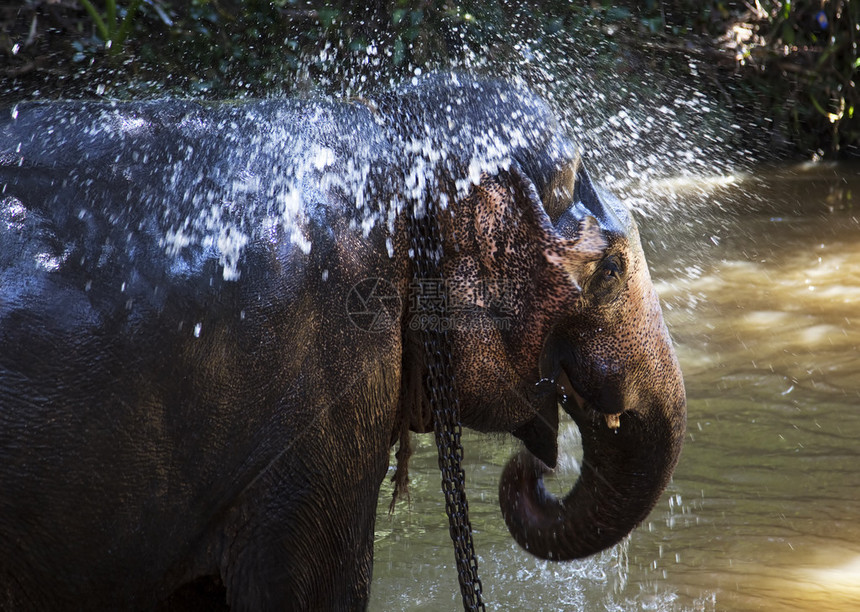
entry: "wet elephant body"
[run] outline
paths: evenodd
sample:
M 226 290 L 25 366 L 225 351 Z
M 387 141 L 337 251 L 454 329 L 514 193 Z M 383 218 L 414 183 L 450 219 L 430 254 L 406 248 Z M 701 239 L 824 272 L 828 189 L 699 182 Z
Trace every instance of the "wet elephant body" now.
M 409 325 L 416 304 L 408 217 L 434 210 L 445 242 L 441 268 L 469 326 L 451 333 L 463 424 L 485 431 L 514 431 L 543 462 L 524 453 L 502 479 L 502 508 L 513 534 L 525 547 L 539 548 L 531 521 L 541 521 L 540 466 L 555 463 L 558 402 L 607 440 L 603 413 L 648 420 L 647 432 L 672 429 L 652 441 L 666 463 L 636 486 L 636 466 L 625 490 L 641 495 L 636 517 L 619 520 L 620 539 L 651 509 L 677 459 L 683 427 L 683 386 L 649 281 L 641 279 L 618 290 L 611 305 L 585 295 L 612 247 L 629 237 L 609 227 L 582 186 L 585 180 L 575 152 L 541 101 L 520 87 L 443 76 L 400 91 L 354 102 L 274 101 L 214 105 L 182 101 L 29 104 L 7 110 L 0 124 L 0 520 L 0 609 L 148 609 L 225 601 L 234 609 L 362 608 L 368 600 L 377 496 L 394 445 L 407 429 L 429 431 L 421 356 Z M 606 358 L 638 372 L 632 383 L 618 370 L 614 395 L 605 389 L 606 368 L 590 363 L 607 346 L 588 330 L 622 318 L 632 330 L 644 308 L 659 318 L 646 324 L 663 331 L 608 350 Z M 504 309 L 475 287 L 505 286 Z M 662 376 L 669 400 L 642 381 L 644 372 Z M 638 282 L 647 300 L 627 299 Z M 632 314 L 615 312 L 621 303 L 634 303 Z M 662 344 L 643 358 L 640 344 Z M 580 401 L 561 397 L 566 384 Z M 599 405 L 603 396 L 620 398 L 611 406 Z M 566 557 L 549 547 L 541 556 Z
M 347 289 L 368 275 L 397 276 L 378 229 L 365 237 L 349 228 L 336 200 L 311 199 L 305 228 L 315 246 L 307 253 L 274 224 L 244 247 L 231 278 L 216 244 L 165 245 L 178 219 L 193 218 L 210 203 L 224 209 L 219 222 L 239 227 L 265 186 L 235 193 L 236 176 L 212 177 L 215 169 L 231 174 L 243 161 L 250 180 L 266 171 L 235 154 L 229 140 L 247 137 L 250 124 L 240 124 L 228 138 L 213 128 L 225 116 L 193 104 L 160 104 L 111 107 L 99 105 L 40 106 L 4 126 L 3 143 L 23 138 L 22 162 L 1 169 L 5 188 L 0 281 L 0 448 L 3 500 L 0 504 L 0 606 L 4 609 L 151 608 L 185 582 L 206 575 L 219 576 L 240 608 L 347 606 L 363 600 L 370 577 L 374 517 L 378 487 L 385 474 L 398 394 L 399 336 L 368 333 L 351 324 L 344 307 Z M 99 130 L 105 112 L 121 121 L 146 123 L 141 132 L 121 135 Z M 54 124 L 60 136 L 28 142 L 29 136 Z M 302 125 L 291 106 L 284 121 Z M 259 161 L 290 164 L 286 156 Z M 175 177 L 177 159 L 188 167 Z M 344 284 L 322 281 L 326 273 Z

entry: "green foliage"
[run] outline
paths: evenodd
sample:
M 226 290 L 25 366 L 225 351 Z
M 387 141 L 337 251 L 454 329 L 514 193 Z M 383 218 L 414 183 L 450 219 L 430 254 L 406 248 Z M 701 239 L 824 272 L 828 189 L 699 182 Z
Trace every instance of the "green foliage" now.
M 107 49 L 115 53 L 121 48 L 128 34 L 141 0 L 132 0 L 122 20 L 118 20 L 117 8 L 115 0 L 105 0 L 105 14 L 101 15 L 90 0 L 79 0 L 90 16 Z
M 575 19 L 594 11 L 575 7 L 563 0 L 545 3 L 548 12 L 534 16 L 530 11 L 503 1 L 395 0 L 384 2 L 267 0 L 172 0 L 159 2 L 169 19 L 169 26 L 152 14 L 151 3 L 144 4 L 137 47 L 132 52 L 138 82 L 163 82 L 166 86 L 204 96 L 221 97 L 273 95 L 279 92 L 309 89 L 346 94 L 411 78 L 414 74 L 453 65 L 475 68 L 478 54 L 491 57 L 508 52 L 514 41 L 510 39 L 509 24 L 517 23 L 518 33 L 538 37 L 575 27 Z
M 584 59 L 601 82 L 622 78 L 626 87 L 648 93 L 648 70 L 673 74 L 686 70 L 692 87 L 708 89 L 743 119 L 766 125 L 807 155 L 860 153 L 860 96 L 857 85 L 860 0 L 607 0 L 573 1 L 463 0 L 128 0 L 119 7 L 116 0 L 81 0 L 79 4 L 31 0 L 16 15 L 17 39 L 36 41 L 29 47 L 18 45 L 6 71 L 6 91 L 42 94 L 136 96 L 175 94 L 217 98 L 276 95 L 311 90 L 348 95 L 411 78 L 415 73 L 453 66 L 464 70 L 515 73 L 524 66 L 550 77 L 548 64 L 562 65 L 564 58 L 554 58 L 552 45 L 578 50 L 569 70 L 577 70 Z M 59 77 L 48 81 L 38 72 L 48 64 Z M 35 22 L 43 31 L 38 37 L 29 32 Z
M 767 118 L 784 131 L 798 149 L 812 156 L 849 154 L 860 155 L 860 118 L 857 110 L 860 100 L 857 76 L 860 35 L 860 3 L 855 0 L 760 0 L 756 2 L 735 2 L 719 0 L 667 0 L 663 2 L 627 2 L 640 5 L 642 20 L 650 30 L 660 32 L 668 39 L 679 34 L 687 41 L 691 40 L 690 32 L 699 37 L 695 47 L 703 49 L 707 59 L 714 60 L 721 82 L 738 107 Z M 662 26 L 654 29 L 653 22 Z

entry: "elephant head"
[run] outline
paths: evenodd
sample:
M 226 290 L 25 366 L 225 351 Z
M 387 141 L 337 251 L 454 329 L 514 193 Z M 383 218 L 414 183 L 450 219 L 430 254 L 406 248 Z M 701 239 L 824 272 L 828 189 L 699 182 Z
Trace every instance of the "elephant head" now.
M 516 163 L 493 176 L 483 175 L 468 197 L 451 206 L 442 223 L 446 257 L 442 272 L 449 283 L 449 299 L 453 301 L 453 352 L 463 425 L 482 431 L 510 431 L 527 446 L 506 465 L 500 484 L 500 507 L 513 537 L 527 550 L 542 558 L 562 560 L 584 557 L 616 544 L 646 517 L 669 482 L 681 449 L 685 428 L 686 401 L 681 373 L 650 277 L 634 220 L 621 202 L 595 186 L 578 158 L 547 179 L 533 181 Z M 582 434 L 584 456 L 579 481 L 562 500 L 545 491 L 541 477 L 557 463 L 558 404 L 573 418 Z

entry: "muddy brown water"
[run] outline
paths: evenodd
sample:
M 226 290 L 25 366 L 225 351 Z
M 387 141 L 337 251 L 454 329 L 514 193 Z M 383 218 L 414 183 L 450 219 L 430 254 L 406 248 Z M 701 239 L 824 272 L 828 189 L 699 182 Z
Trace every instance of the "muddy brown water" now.
M 695 181 L 674 180 L 655 184 L 640 218 L 643 242 L 685 375 L 689 404 L 687 442 L 671 485 L 649 517 L 624 544 L 588 560 L 559 564 L 535 560 L 509 537 L 497 506 L 497 478 L 517 443 L 507 438 L 470 434 L 465 439 L 467 489 L 487 607 L 496 610 L 756 610 L 847 611 L 860 609 L 860 167 L 818 164 Z M 380 497 L 371 610 L 456 610 L 460 603 L 432 436 L 415 436 L 419 447 L 410 465 L 412 506 L 401 503 L 392 517 L 387 511 L 391 488 L 386 484 Z M 560 495 L 573 484 L 578 468 L 578 433 L 570 420 L 563 422 L 560 444 L 564 458 L 550 488 Z

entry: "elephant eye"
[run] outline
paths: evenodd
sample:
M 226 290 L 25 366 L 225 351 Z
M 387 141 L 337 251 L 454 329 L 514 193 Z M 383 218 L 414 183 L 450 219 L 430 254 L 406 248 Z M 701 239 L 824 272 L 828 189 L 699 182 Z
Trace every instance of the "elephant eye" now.
M 609 257 L 602 263 L 601 272 L 605 280 L 609 280 L 613 278 L 620 278 L 621 272 L 618 262 L 616 261 L 614 257 Z
M 610 255 L 603 260 L 600 265 L 599 272 L 603 280 L 609 281 L 619 279 L 623 274 L 622 265 L 623 265 L 619 257 L 615 255 Z
M 589 288 L 589 293 L 595 298 L 601 300 L 610 298 L 620 286 L 620 281 L 624 274 L 624 263 L 622 259 L 616 255 L 610 255 L 602 260 L 593 276 Z

